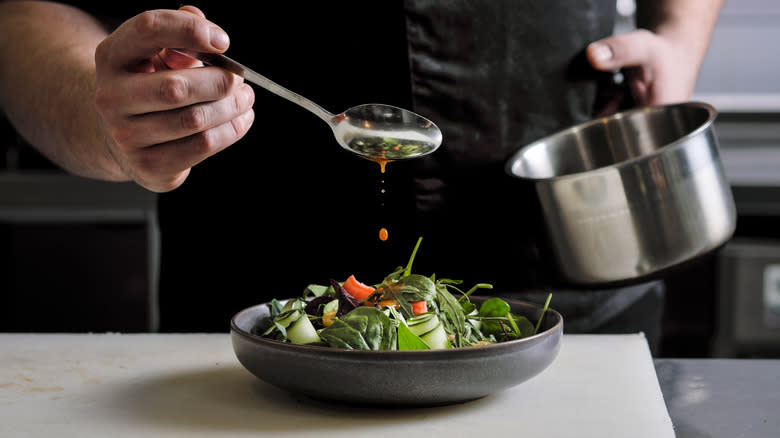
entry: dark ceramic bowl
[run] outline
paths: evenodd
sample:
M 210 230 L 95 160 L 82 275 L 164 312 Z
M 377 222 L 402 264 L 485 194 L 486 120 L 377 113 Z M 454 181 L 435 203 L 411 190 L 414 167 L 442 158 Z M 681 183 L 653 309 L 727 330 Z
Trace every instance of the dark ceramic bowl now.
M 235 315 L 231 322 L 231 335 L 234 351 L 241 364 L 254 375 L 269 384 L 317 399 L 349 403 L 395 405 L 434 405 L 456 403 L 480 398 L 515 386 L 537 375 L 550 365 L 559 352 L 563 329 L 563 318 L 557 311 L 548 308 L 539 331 L 536 335 L 522 339 L 490 345 L 441 350 L 411 351 L 359 351 L 317 346 L 302 346 L 265 339 L 253 333 L 253 328 L 261 321 L 269 317 L 269 309 L 265 303 L 245 309 Z M 543 308 L 535 304 L 507 299 L 515 314 L 525 316 L 533 322 L 537 321 Z M 488 297 L 470 297 L 473 302 L 480 303 Z

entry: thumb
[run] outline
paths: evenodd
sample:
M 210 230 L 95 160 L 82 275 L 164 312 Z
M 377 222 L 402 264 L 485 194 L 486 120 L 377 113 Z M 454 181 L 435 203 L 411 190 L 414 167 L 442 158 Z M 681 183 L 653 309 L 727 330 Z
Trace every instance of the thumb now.
M 592 66 L 598 70 L 607 71 L 616 70 L 627 67 L 638 66 L 647 63 L 651 55 L 651 50 L 655 34 L 643 29 L 639 29 L 627 33 L 602 39 L 592 43 L 587 47 L 586 52 L 588 60 Z

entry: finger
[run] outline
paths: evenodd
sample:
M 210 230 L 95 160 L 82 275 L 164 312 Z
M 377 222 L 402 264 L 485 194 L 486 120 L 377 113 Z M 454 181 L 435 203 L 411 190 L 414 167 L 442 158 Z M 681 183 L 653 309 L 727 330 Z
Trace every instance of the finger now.
M 225 98 L 212 102 L 186 106 L 176 110 L 150 113 L 129 118 L 122 128 L 114 130 L 114 139 L 117 143 L 127 147 L 140 147 L 170 142 L 204 131 L 217 127 L 243 114 L 251 108 L 254 102 L 254 93 L 250 85 L 244 84 L 232 94 Z
M 203 66 L 202 62 L 184 54 L 176 50 L 163 49 L 158 55 L 165 67 L 170 70 L 190 68 L 198 66 Z
M 151 10 L 142 13 L 126 21 L 114 32 L 111 47 L 111 60 L 113 65 L 126 66 L 131 66 L 156 54 L 163 48 L 173 48 L 177 47 L 209 52 L 221 52 L 227 49 L 229 42 L 228 36 L 220 27 L 197 14 L 188 11 L 160 10 Z
M 175 69 L 190 68 L 194 66 L 201 66 L 203 63 L 175 50 L 162 50 L 158 55 L 168 69 Z M 205 14 L 195 6 L 186 5 L 179 8 L 179 10 L 191 13 L 201 18 L 205 18 Z
M 205 14 L 198 8 L 194 6 L 190 5 L 184 5 L 179 8 L 179 10 L 189 12 L 199 16 L 203 18 L 205 18 Z
M 243 137 L 248 131 L 254 121 L 254 112 L 249 110 L 237 118 L 218 126 L 186 138 L 148 148 L 137 150 L 132 159 L 136 175 L 135 179 L 140 185 L 157 192 L 171 191 L 182 183 L 190 168 L 230 146 Z
M 640 29 L 628 33 L 610 37 L 592 43 L 587 47 L 586 52 L 589 61 L 594 68 L 604 71 L 608 71 L 645 64 L 651 59 L 656 36 L 647 30 Z
M 98 106 L 108 111 L 119 111 L 121 116 L 130 116 L 175 109 L 190 105 L 222 99 L 234 92 L 243 84 L 243 79 L 223 69 L 215 67 L 204 67 L 191 69 L 167 70 L 141 75 L 130 74 L 123 77 L 121 81 L 113 86 L 101 87 L 96 95 Z
M 596 107 L 594 107 L 594 116 L 598 117 L 602 117 L 610 115 L 616 113 L 620 110 L 625 98 L 624 94 L 621 92 L 615 94 L 608 99 L 603 101 Z
M 632 98 L 636 106 L 643 106 L 654 103 L 652 84 L 656 82 L 649 69 L 647 69 L 636 67 L 630 67 L 623 70 L 627 87 L 631 94 Z

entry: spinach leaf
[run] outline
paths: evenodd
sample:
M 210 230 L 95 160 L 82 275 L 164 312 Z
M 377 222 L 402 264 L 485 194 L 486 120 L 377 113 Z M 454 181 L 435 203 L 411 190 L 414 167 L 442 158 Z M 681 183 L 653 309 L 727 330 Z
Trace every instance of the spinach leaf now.
M 536 329 L 529 319 L 523 316 L 513 315 L 514 321 L 520 332 L 522 337 L 532 336 L 536 333 Z
M 377 308 L 370 306 L 361 306 L 351 311 L 342 318 L 337 319 L 332 325 L 322 330 L 318 336 L 331 347 L 366 350 L 392 350 L 396 348 L 397 342 L 397 336 L 396 327 L 388 316 Z
M 477 315 L 481 320 L 481 330 L 485 336 L 493 336 L 500 342 L 519 338 L 532 335 L 534 332 L 534 327 L 526 317 L 513 315 L 509 304 L 501 298 L 492 298 L 483 302 Z
M 368 344 L 363 337 L 362 333 L 341 319 L 336 319 L 332 325 L 324 329 L 320 333 L 320 337 L 328 346 L 336 348 L 341 348 L 359 350 L 371 350 Z
M 309 296 L 318 297 L 324 296 L 324 295 L 333 293 L 333 290 L 327 286 L 314 284 L 310 284 L 304 289 L 303 296 L 304 298 L 308 298 Z
M 485 301 L 480 307 L 478 314 L 478 316 L 489 317 L 502 317 L 511 311 L 510 305 L 505 301 L 499 298 L 492 298 Z
M 428 301 L 432 299 L 436 296 L 436 288 L 434 282 L 428 277 L 418 274 L 411 274 L 402 278 L 396 283 L 399 293 L 405 297 L 408 301 Z
M 411 331 L 405 323 L 403 323 L 398 326 L 398 350 L 428 350 L 429 348 L 425 342 Z

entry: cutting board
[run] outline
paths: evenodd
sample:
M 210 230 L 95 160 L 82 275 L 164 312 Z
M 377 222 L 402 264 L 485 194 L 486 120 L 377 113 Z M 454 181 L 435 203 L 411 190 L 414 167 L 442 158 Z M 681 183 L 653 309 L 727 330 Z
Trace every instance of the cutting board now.
M 622 335 L 564 335 L 559 356 L 548 369 L 529 381 L 499 393 L 475 401 L 443 407 L 383 409 L 329 404 L 279 390 L 256 379 L 236 361 L 228 334 L 171 335 L 153 334 L 124 335 L 116 334 L 4 334 L 0 336 L 0 437 L 116 438 L 133 437 L 319 437 L 463 437 L 486 436 L 567 437 L 674 437 L 674 430 L 661 393 L 646 340 L 642 334 Z

